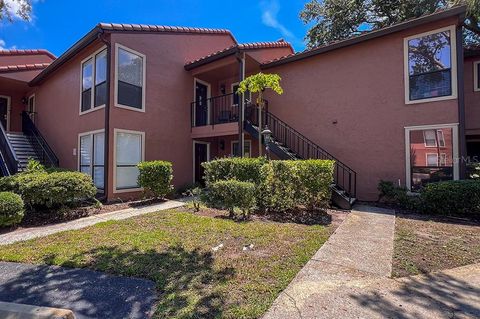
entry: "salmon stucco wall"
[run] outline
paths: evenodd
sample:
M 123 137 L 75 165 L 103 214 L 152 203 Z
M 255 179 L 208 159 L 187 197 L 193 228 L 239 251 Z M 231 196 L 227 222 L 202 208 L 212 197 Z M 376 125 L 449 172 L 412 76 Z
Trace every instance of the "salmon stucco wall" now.
M 145 160 L 165 160 L 173 162 L 174 176 L 174 185 L 178 187 L 193 182 L 192 161 L 193 161 L 191 131 L 190 104 L 193 100 L 194 77 L 183 68 L 187 62 L 232 45 L 233 41 L 229 35 L 177 34 L 157 34 L 113 33 L 111 39 L 113 55 L 117 43 L 146 55 L 146 99 L 145 112 L 133 111 L 113 106 L 114 85 L 112 85 L 112 106 L 110 112 L 110 154 L 113 154 L 114 147 L 113 134 L 114 128 L 145 132 Z M 134 196 L 134 193 L 114 193 L 112 188 L 109 193 L 109 198 Z M 110 185 L 113 185 L 114 165 L 114 158 L 110 162 Z M 115 65 L 115 57 L 112 55 L 112 65 Z
M 80 116 L 81 67 L 81 61 L 105 45 L 99 42 L 95 42 L 73 58 L 52 74 L 42 83 L 33 90 L 36 100 L 37 119 L 36 124 L 40 131 L 47 141 L 59 159 L 61 167 L 74 170 L 78 170 L 78 135 L 82 133 L 102 129 L 104 128 L 104 123 L 105 113 L 103 108 L 94 111 Z
M 457 23 L 456 19 L 449 19 L 400 32 L 315 56 L 302 60 L 267 69 L 263 72 L 278 73 L 282 78 L 283 95 L 267 94 L 270 111 L 291 126 L 328 151 L 341 161 L 357 172 L 357 197 L 362 200 L 374 200 L 378 198 L 377 185 L 381 179 L 395 181 L 405 185 L 405 127 L 432 124 L 458 123 L 458 103 L 456 99 L 434 102 L 406 105 L 404 93 L 404 37 L 406 37 Z
M 465 87 L 464 91 L 465 93 L 465 119 L 466 135 L 480 135 L 480 90 L 475 92 L 474 87 L 474 62 L 480 62 L 480 56 L 473 58 L 473 57 L 465 59 L 464 65 L 465 73 L 464 71 Z

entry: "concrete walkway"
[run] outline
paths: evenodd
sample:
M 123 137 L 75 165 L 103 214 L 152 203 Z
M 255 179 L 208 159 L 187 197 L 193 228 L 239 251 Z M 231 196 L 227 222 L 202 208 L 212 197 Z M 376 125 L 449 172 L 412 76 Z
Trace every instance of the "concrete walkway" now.
M 330 238 L 297 275 L 287 288 L 283 291 L 266 314 L 263 319 L 283 318 L 395 318 L 403 319 L 424 318 L 480 318 L 480 264 L 463 267 L 422 276 L 409 277 L 395 280 L 390 278 L 392 261 L 395 223 L 394 211 L 366 206 L 356 206 Z
M 0 235 L 0 245 L 4 245 L 35 238 L 47 236 L 56 233 L 69 230 L 74 230 L 83 228 L 102 222 L 113 220 L 121 220 L 136 216 L 163 210 L 175 208 L 185 205 L 184 201 L 169 200 L 165 202 L 157 204 L 146 206 L 125 209 L 91 216 L 63 223 L 43 226 L 39 227 L 24 228 Z
M 125 318 L 136 319 L 149 318 L 154 309 L 156 298 L 155 283 L 149 280 L 109 275 L 104 273 L 85 269 L 73 269 L 55 266 L 41 266 L 4 262 L 0 262 L 0 301 L 39 306 L 69 309 L 73 311 L 77 319 L 85 319 L 104 318 L 121 319 Z

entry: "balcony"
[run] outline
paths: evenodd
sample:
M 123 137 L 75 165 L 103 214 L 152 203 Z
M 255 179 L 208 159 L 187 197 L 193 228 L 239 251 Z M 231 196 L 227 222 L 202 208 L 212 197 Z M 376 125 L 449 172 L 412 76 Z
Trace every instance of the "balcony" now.
M 240 98 L 235 93 L 227 94 L 208 98 L 197 96 L 197 100 L 191 103 L 191 116 L 192 138 L 196 138 L 227 135 L 238 134 L 239 110 L 238 102 Z

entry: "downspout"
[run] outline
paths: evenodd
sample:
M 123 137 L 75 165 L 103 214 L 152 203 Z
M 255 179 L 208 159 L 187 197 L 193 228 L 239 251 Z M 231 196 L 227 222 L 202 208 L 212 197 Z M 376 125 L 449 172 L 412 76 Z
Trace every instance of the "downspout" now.
M 104 122 L 104 179 L 104 195 L 103 200 L 108 201 L 109 179 L 109 144 L 110 146 L 109 139 L 110 133 L 109 129 L 110 125 L 110 98 L 111 94 L 110 90 L 111 84 L 111 45 L 110 40 L 106 38 L 106 34 L 102 31 L 99 35 L 99 39 L 106 45 L 107 49 L 107 56 L 106 75 L 107 79 L 106 84 L 106 89 L 107 95 L 106 100 Z
M 245 98 L 244 93 L 242 93 L 240 98 L 239 99 L 239 135 L 239 145 L 238 143 L 240 157 L 244 158 L 244 125 L 245 117 L 244 119 L 245 111 L 245 102 L 244 104 Z M 237 54 L 237 60 L 239 63 L 239 83 L 243 81 L 245 78 L 245 54 L 244 51 L 241 55 Z
M 458 158 L 459 166 L 459 179 L 465 179 L 466 175 L 466 144 L 465 121 L 465 110 L 464 87 L 464 63 L 463 40 L 463 32 L 462 25 L 460 22 L 456 29 L 456 41 L 457 63 L 457 84 L 458 106 L 459 125 L 458 129 L 459 137 L 459 160 Z M 463 21 L 464 16 L 459 18 Z

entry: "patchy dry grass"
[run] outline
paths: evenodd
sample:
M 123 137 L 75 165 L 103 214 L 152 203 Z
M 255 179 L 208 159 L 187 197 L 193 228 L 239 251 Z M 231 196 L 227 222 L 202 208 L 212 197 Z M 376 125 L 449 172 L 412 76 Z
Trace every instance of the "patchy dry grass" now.
M 396 219 L 395 242 L 394 250 L 393 269 L 392 276 L 399 277 L 430 272 L 443 269 L 447 269 L 480 262 L 480 222 L 440 217 L 423 216 L 404 214 L 399 214 Z
M 180 210 L 169 210 L 120 221 L 110 221 L 79 230 L 64 232 L 46 237 L 1 247 L 0 260 L 40 264 L 44 263 L 72 267 L 86 267 L 115 274 L 147 278 L 155 281 L 160 295 L 155 318 L 195 318 L 199 317 L 246 318 L 256 318 L 262 315 L 281 291 L 285 288 L 295 275 L 322 244 L 326 241 L 333 230 L 333 226 L 311 226 L 283 223 L 255 221 L 239 223 L 227 219 L 196 215 Z M 243 245 L 254 244 L 253 250 L 243 251 Z M 224 247 L 214 252 L 211 248 L 223 243 Z

